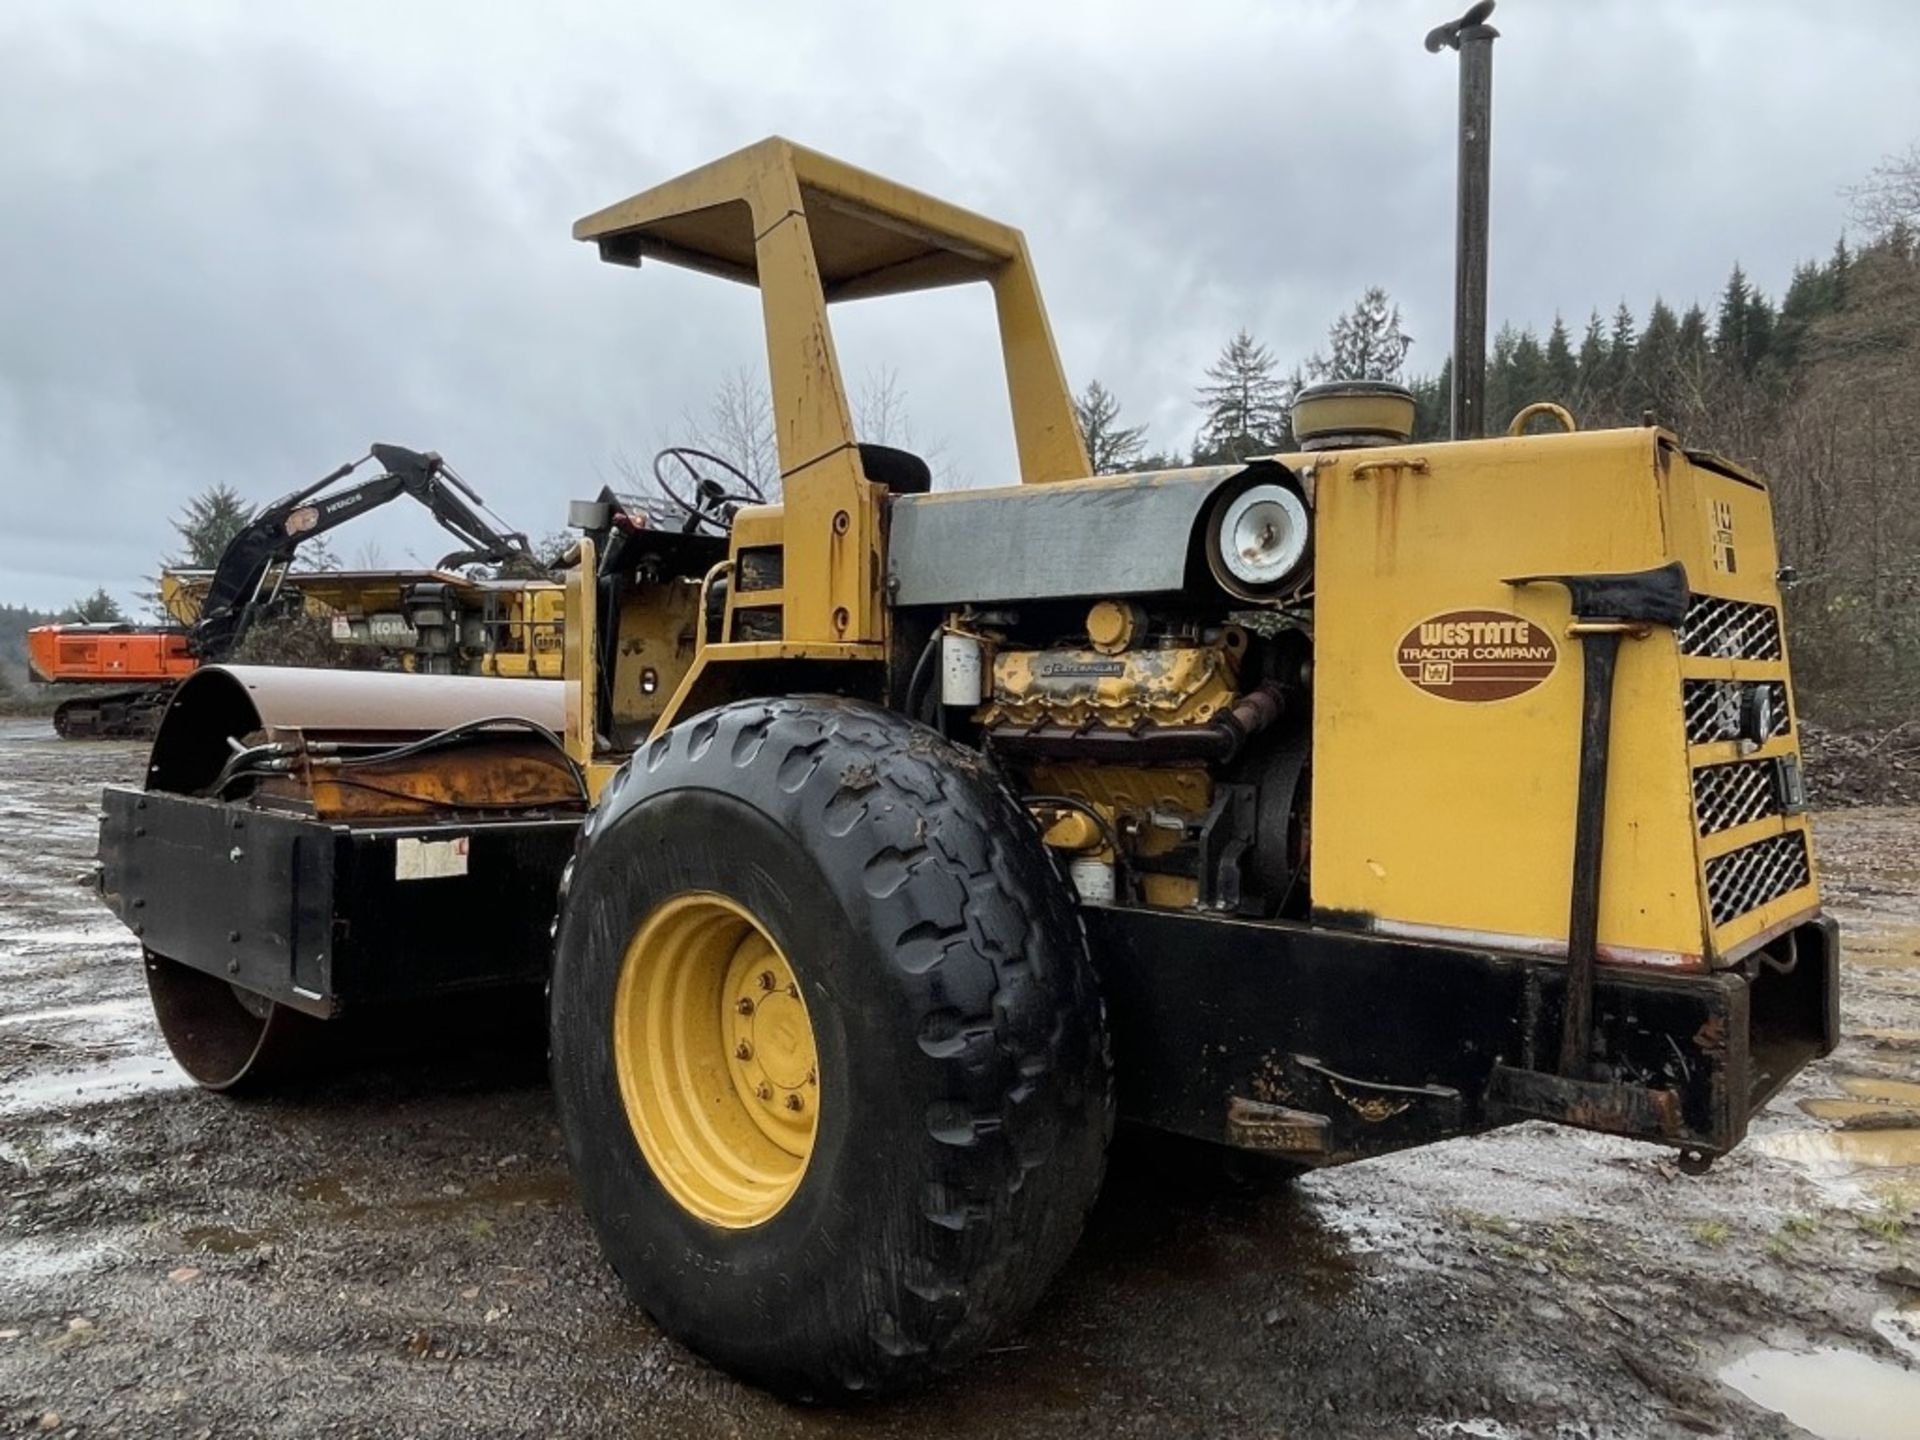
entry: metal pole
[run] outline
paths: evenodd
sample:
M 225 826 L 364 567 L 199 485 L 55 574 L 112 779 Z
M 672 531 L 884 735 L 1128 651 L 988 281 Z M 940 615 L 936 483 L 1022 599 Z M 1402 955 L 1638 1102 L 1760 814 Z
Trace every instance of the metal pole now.
M 1453 439 L 1477 438 L 1485 433 L 1485 371 L 1489 229 L 1492 43 L 1500 33 L 1485 21 L 1494 9 L 1494 0 L 1482 0 L 1459 18 L 1428 33 L 1425 46 L 1433 54 L 1450 47 L 1460 53 L 1455 301 L 1455 330 L 1452 362 L 1451 433 Z

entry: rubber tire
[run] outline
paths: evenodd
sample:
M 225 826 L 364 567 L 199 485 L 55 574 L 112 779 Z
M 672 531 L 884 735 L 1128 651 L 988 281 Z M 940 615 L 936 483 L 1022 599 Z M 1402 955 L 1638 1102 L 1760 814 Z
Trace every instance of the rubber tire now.
M 667 1332 L 724 1369 L 789 1399 L 831 1402 L 899 1390 L 963 1363 L 1029 1311 L 1073 1248 L 1101 1182 L 1114 1113 L 1104 1014 L 1068 891 L 1030 819 L 975 755 L 896 715 L 861 702 L 822 698 L 739 702 L 691 719 L 652 743 L 613 779 L 586 825 L 563 887 L 550 999 L 551 1063 L 559 1114 L 582 1204 L 626 1290 Z M 621 1104 L 612 1053 L 613 994 L 628 938 L 657 903 L 687 890 L 713 890 L 746 905 L 779 943 L 802 985 L 819 1053 L 821 1117 L 806 1172 L 784 1208 L 751 1229 L 716 1228 L 681 1208 L 653 1178 Z

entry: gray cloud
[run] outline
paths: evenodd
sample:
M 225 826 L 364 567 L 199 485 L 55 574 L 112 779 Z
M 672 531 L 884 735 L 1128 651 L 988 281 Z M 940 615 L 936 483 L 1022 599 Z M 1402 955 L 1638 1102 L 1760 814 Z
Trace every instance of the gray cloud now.
M 618 450 L 645 452 L 730 368 L 759 360 L 752 292 L 663 269 L 611 271 L 566 237 L 573 217 L 776 130 L 1023 226 L 1030 234 L 1071 378 L 1101 377 L 1166 446 L 1190 440 L 1194 377 L 1241 323 L 1290 360 L 1316 346 L 1328 320 L 1368 283 L 1385 283 L 1405 307 L 1420 370 L 1443 359 L 1450 306 L 1453 66 L 1418 44 L 1447 4 L 663 7 L 92 5 L 26 0 L 0 19 L 0 598 L 53 606 L 99 582 L 127 596 L 169 538 L 164 518 L 216 478 L 264 500 L 384 438 L 441 449 L 517 525 L 550 530 Z M 1845 219 L 1838 190 L 1920 129 L 1910 96 L 1920 8 L 1903 5 L 1505 3 L 1496 66 L 1494 314 L 1538 326 L 1619 301 L 1711 299 L 1734 257 L 1776 291 L 1796 258 L 1825 252 Z M 835 319 L 847 369 L 895 366 L 911 396 L 917 429 L 978 483 L 1010 476 L 1011 452 L 985 294 L 960 292 L 846 307 Z M 440 553 L 430 525 L 392 512 L 339 536 L 344 553 L 376 539 L 389 560 Z

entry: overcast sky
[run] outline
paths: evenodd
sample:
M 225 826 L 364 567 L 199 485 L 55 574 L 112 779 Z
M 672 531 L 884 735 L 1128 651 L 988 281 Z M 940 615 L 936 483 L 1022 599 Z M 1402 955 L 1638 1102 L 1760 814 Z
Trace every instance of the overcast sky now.
M 0 8 L 0 600 L 53 608 L 101 583 L 128 600 L 173 537 L 166 521 L 192 493 L 219 479 L 264 502 L 385 440 L 442 451 L 509 521 L 536 534 L 560 527 L 568 498 L 594 492 L 615 452 L 649 453 L 730 369 L 764 363 L 751 291 L 661 267 L 615 270 L 567 236 L 574 218 L 766 134 L 778 132 L 1025 228 L 1072 384 L 1100 377 L 1161 447 L 1191 443 L 1197 375 L 1241 324 L 1291 365 L 1365 285 L 1384 284 L 1404 308 L 1418 372 L 1440 366 L 1450 326 L 1455 59 L 1425 54 L 1422 35 L 1465 3 L 1213 3 L 727 4 L 252 3 L 7 0 Z M 1501 0 L 1495 88 L 1492 314 L 1539 327 L 1626 300 L 1712 301 L 1733 258 L 1776 295 L 1797 258 L 1826 253 L 1846 219 L 1842 188 L 1920 134 L 1920 4 Z M 1011 441 L 984 289 L 839 307 L 840 354 L 851 377 L 892 366 L 909 398 L 916 438 L 972 484 L 1013 479 Z M 431 562 L 444 548 L 431 524 L 396 507 L 336 534 L 343 559 L 375 543 L 387 563 Z

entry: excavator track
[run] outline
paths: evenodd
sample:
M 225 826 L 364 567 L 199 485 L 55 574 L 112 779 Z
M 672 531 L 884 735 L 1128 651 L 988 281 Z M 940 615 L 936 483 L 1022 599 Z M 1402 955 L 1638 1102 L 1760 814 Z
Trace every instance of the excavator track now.
M 168 683 L 106 693 L 79 696 L 59 704 L 52 715 L 56 734 L 66 739 L 150 739 L 153 735 L 177 684 Z

